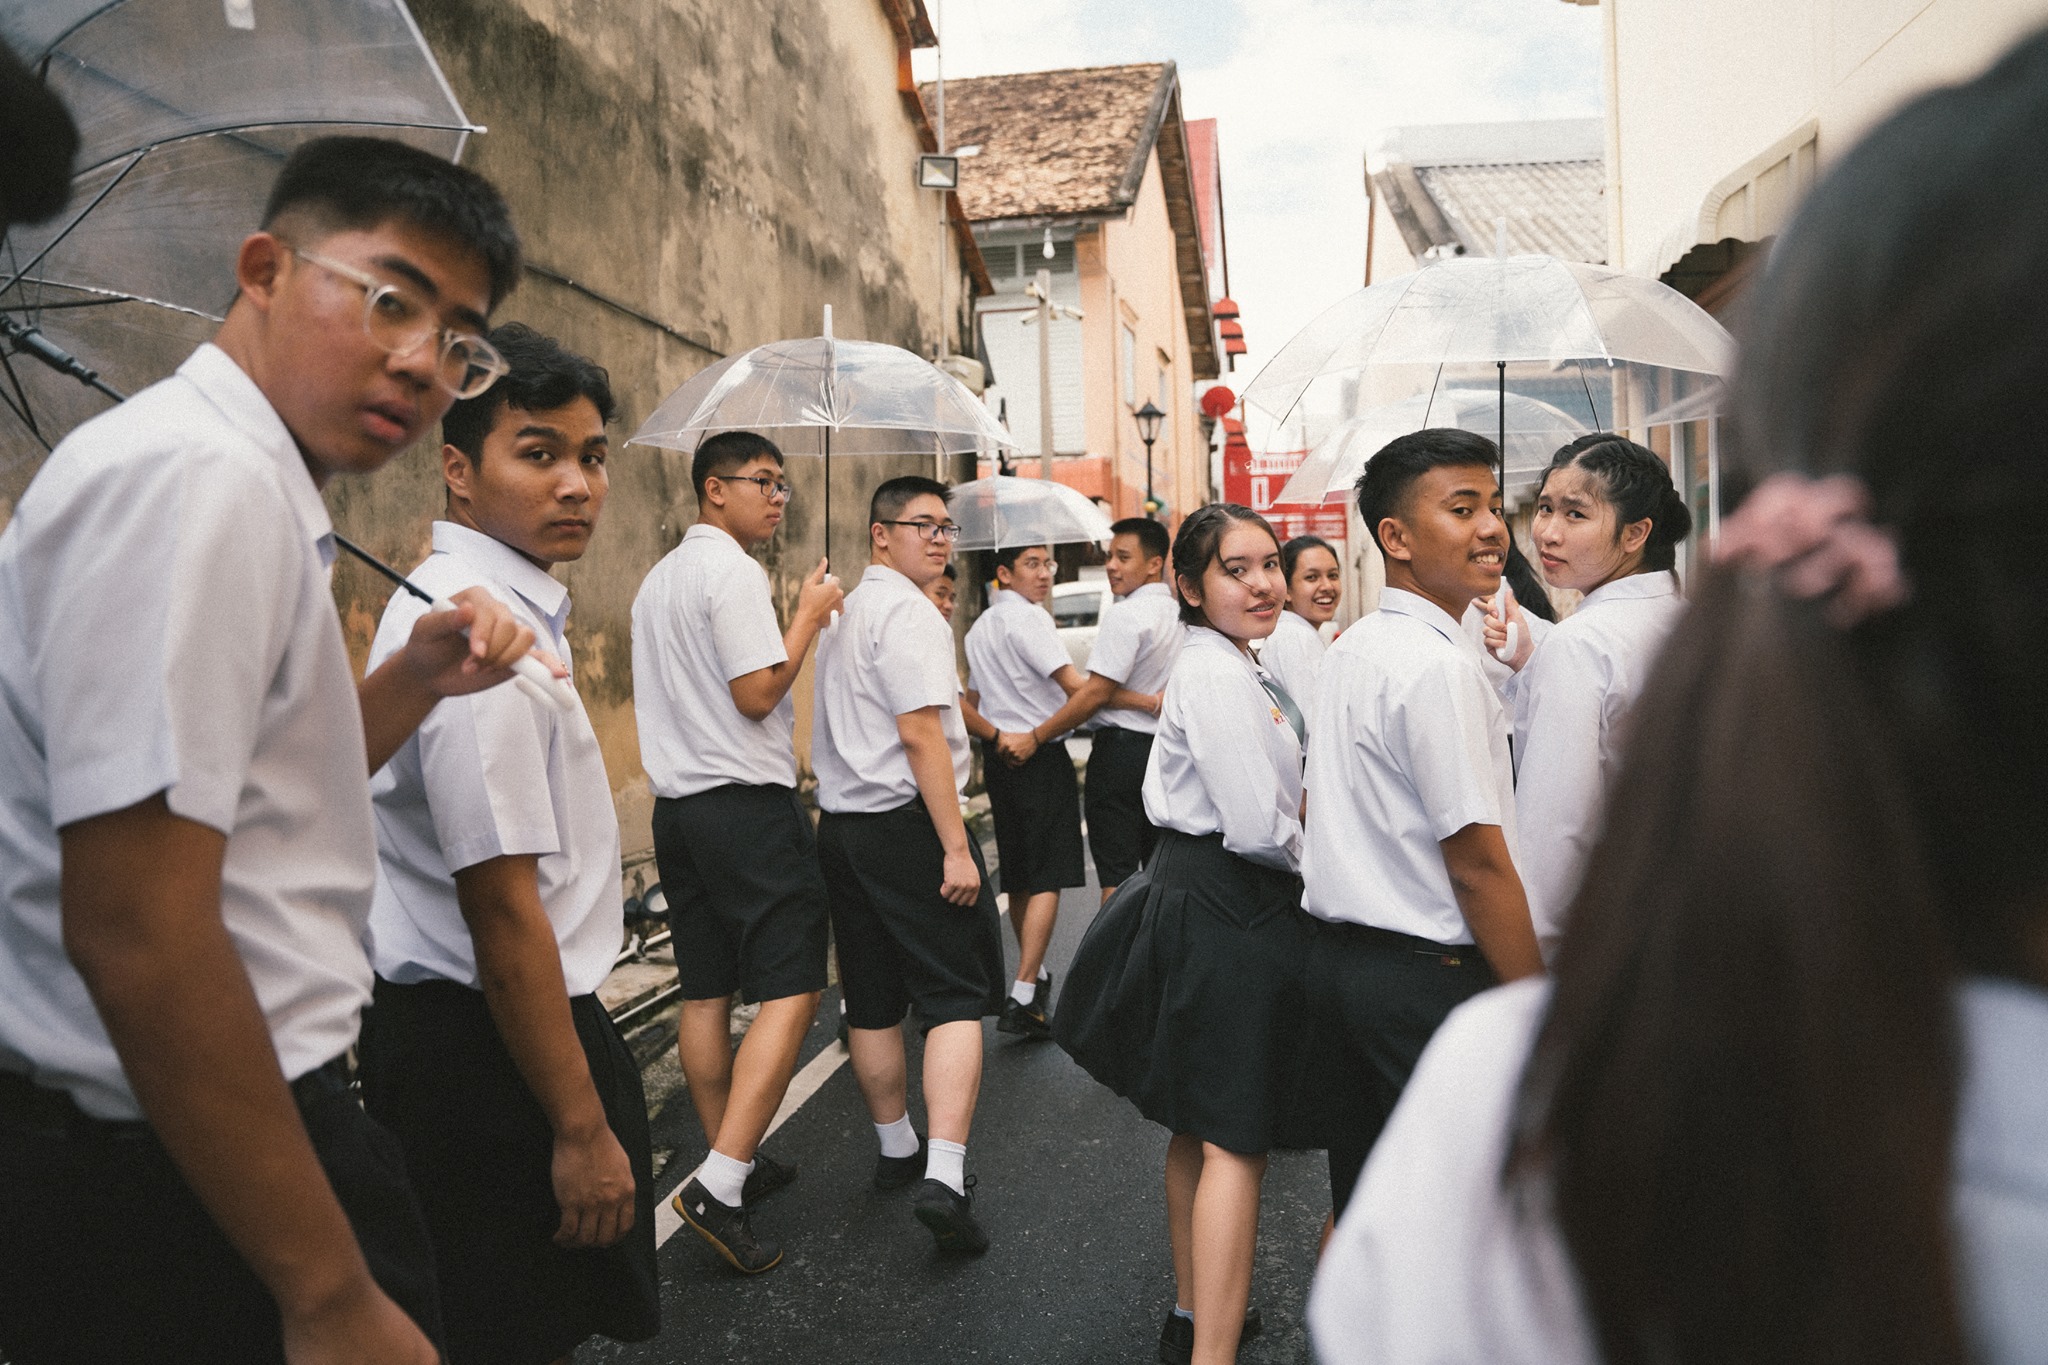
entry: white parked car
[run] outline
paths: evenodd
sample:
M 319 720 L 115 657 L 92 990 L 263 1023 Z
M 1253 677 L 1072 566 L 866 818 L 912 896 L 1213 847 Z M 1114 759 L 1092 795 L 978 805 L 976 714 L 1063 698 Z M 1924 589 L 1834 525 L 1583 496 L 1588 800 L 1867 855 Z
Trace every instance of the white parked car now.
M 1085 672 L 1102 614 L 1114 600 L 1105 579 L 1090 578 L 1067 583 L 1054 584 L 1050 603 L 1058 635 L 1066 647 L 1075 667 Z

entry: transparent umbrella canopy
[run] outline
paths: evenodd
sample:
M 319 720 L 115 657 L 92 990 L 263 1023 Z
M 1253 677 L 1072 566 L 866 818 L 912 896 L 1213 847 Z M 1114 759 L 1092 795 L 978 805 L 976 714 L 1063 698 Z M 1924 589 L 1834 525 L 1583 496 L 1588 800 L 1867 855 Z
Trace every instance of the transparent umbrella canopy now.
M 1478 389 L 1451 389 L 1414 396 L 1341 423 L 1309 453 L 1275 500 L 1279 505 L 1312 505 L 1348 499 L 1366 462 L 1393 438 L 1429 427 L 1454 427 L 1503 438 L 1507 481 L 1512 488 L 1532 485 L 1558 449 L 1592 428 L 1555 406 L 1515 393 L 1506 394 L 1504 420 L 1497 393 Z
M 1492 384 L 1498 405 L 1496 435 L 1505 437 L 1506 395 L 1516 392 L 1554 406 L 1588 429 L 1612 428 L 1618 418 L 1673 402 L 1731 370 L 1734 348 L 1726 329 L 1685 296 L 1660 283 L 1601 267 L 1542 256 L 1452 257 L 1356 292 L 1319 315 L 1287 342 L 1247 388 L 1244 403 L 1278 421 L 1286 421 L 1315 394 L 1340 417 L 1355 417 L 1403 397 Z
M 68 106 L 82 134 L 70 205 L 48 224 L 11 230 L 0 247 L 0 323 L 15 354 L 0 354 L 0 427 L 0 496 L 56 439 L 112 401 L 89 387 L 88 371 L 111 390 L 131 392 L 166 375 L 217 326 L 235 293 L 234 268 L 238 241 L 257 226 L 268 187 L 285 156 L 315 135 L 361 133 L 398 138 L 453 160 L 472 130 L 404 4 L 392 0 L 116 0 L 0 0 L 0 35 Z M 77 362 L 66 369 L 48 363 L 61 356 Z
M 957 546 L 961 550 L 988 550 L 1022 546 L 1085 542 L 1105 545 L 1111 538 L 1111 520 L 1087 495 L 1052 480 L 999 475 L 954 485 L 948 511 L 963 530 Z
M 1017 443 L 965 386 L 925 359 L 891 344 L 833 338 L 828 307 L 825 335 L 769 343 L 709 366 L 666 397 L 629 440 L 693 454 L 701 440 L 724 431 L 752 431 L 772 439 L 787 456 L 819 456 L 826 460 L 824 513 L 828 545 L 830 530 L 830 460 L 835 456 L 989 454 Z

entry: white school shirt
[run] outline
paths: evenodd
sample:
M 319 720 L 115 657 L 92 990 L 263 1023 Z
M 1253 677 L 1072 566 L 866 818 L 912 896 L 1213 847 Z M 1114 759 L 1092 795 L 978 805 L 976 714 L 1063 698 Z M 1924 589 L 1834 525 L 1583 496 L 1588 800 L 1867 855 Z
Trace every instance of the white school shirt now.
M 1536 932 L 1547 959 L 1552 954 L 1590 851 L 1600 832 L 1604 799 L 1619 766 L 1621 722 L 1643 688 L 1653 664 L 1684 606 L 1673 574 L 1667 571 L 1634 575 L 1604 585 L 1585 597 L 1573 615 L 1550 632 L 1506 690 L 1514 710 L 1517 832 L 1512 852 L 1526 889 Z
M 163 794 L 172 813 L 225 833 L 220 915 L 247 972 L 287 1079 L 321 1066 L 353 1044 L 372 979 L 360 942 L 377 867 L 359 702 L 327 576 L 335 548 L 330 519 L 292 436 L 254 383 L 222 350 L 204 344 L 173 375 L 75 430 L 44 463 L 0 539 L 0 1068 L 69 1092 L 86 1112 L 116 1120 L 142 1117 L 120 1063 L 61 938 L 58 828 Z
M 1308 723 L 1307 787 L 1314 794 L 1304 835 L 1304 908 L 1326 920 L 1363 924 L 1447 944 L 1474 942 L 1452 888 L 1439 843 L 1469 825 L 1500 825 L 1513 848 L 1514 794 L 1507 716 L 1480 663 L 1478 651 L 1447 612 L 1417 594 L 1390 587 L 1382 591 L 1379 609 L 1351 626 L 1325 654 L 1315 710 Z
M 788 693 L 761 721 L 749 720 L 734 703 L 729 684 L 741 676 L 784 663 L 788 657 L 771 598 L 767 573 L 727 531 L 700 523 L 688 527 L 680 544 L 658 563 L 643 582 L 632 606 L 635 712 L 643 764 L 654 795 L 677 799 L 727 784 L 795 786 L 794 701 Z
M 1282 609 L 1273 632 L 1259 650 L 1259 663 L 1295 702 L 1305 717 L 1312 714 L 1322 660 L 1327 647 L 1316 628 L 1295 612 Z
M 871 564 L 846 598 L 841 621 L 824 632 L 819 648 L 814 702 L 813 753 L 820 809 L 838 814 L 881 813 L 902 807 L 920 795 L 897 729 L 897 716 L 935 706 L 957 714 L 960 683 L 955 668 L 952 631 L 935 605 L 906 577 L 887 565 Z M 961 786 L 957 749 L 954 762 L 957 794 Z
M 1521 1208 L 1501 1182 L 1521 1078 L 1551 997 L 1548 981 L 1532 978 L 1486 992 L 1454 1010 L 1431 1040 L 1374 1152 L 1317 1273 L 1307 1313 L 1319 1360 L 1334 1365 L 1590 1365 L 1599 1360 L 1575 1275 L 1539 1182 L 1527 1187 L 1532 1207 Z M 1964 1059 L 1951 1193 L 1965 1321 L 1977 1359 L 1987 1365 L 2040 1365 L 2048 1356 L 2048 1175 L 2048 1078 L 2039 1061 L 2048 1051 L 2048 991 L 2008 981 L 1972 978 L 1957 990 Z
M 1146 583 L 1112 605 L 1102 617 L 1089 657 L 1089 670 L 1094 675 L 1111 679 L 1126 690 L 1147 695 L 1164 690 L 1186 637 L 1177 602 L 1165 583 Z M 1143 710 L 1106 707 L 1096 713 L 1094 723 L 1149 734 L 1157 733 L 1158 718 Z
M 565 713 L 510 685 L 465 696 L 443 698 L 373 780 L 380 862 L 368 942 L 377 975 L 401 985 L 440 979 L 475 988 L 479 983 L 474 944 L 457 900 L 454 873 L 502 855 L 536 854 L 539 895 L 556 937 L 569 996 L 592 994 L 614 966 L 623 931 L 619 828 L 601 750 L 580 699 Z M 538 645 L 573 663 L 564 630 L 570 606 L 565 585 L 506 545 L 460 524 L 435 522 L 432 554 L 408 577 L 437 598 L 481 586 L 535 632 Z M 372 669 L 402 647 L 428 605 L 401 591 L 391 597 L 370 652 Z
M 1066 702 L 1067 694 L 1052 676 L 1072 662 L 1048 611 L 1013 591 L 999 588 L 966 635 L 965 646 L 972 684 L 979 693 L 978 710 L 1000 732 L 1026 732 L 1052 717 Z
M 1261 684 L 1258 666 L 1223 635 L 1207 627 L 1185 626 L 1185 640 L 1167 686 L 1142 788 L 1146 816 L 1153 825 L 1195 836 L 1221 834 L 1225 849 L 1253 862 L 1291 872 L 1301 865 L 1302 750 L 1292 727 Z

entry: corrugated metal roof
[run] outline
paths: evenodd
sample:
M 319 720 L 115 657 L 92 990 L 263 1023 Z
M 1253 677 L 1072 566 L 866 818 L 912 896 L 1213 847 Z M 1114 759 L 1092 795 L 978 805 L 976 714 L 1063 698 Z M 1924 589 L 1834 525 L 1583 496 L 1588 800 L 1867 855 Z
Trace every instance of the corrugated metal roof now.
M 1579 262 L 1604 263 L 1606 255 L 1605 174 L 1600 159 L 1511 164 L 1416 167 L 1417 177 L 1451 223 L 1468 254 L 1489 255 L 1496 251 L 1497 220 L 1505 219 L 1510 254 L 1539 253 Z

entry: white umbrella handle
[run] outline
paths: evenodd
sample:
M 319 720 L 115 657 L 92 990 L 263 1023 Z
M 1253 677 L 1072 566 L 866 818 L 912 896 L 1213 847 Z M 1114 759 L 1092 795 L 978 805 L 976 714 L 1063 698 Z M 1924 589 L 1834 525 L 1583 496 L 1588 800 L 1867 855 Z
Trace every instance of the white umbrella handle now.
M 576 695 L 567 680 L 557 678 L 545 664 L 530 653 L 520 657 L 511 665 L 515 685 L 532 697 L 560 711 L 566 712 L 572 710 Z M 458 604 L 442 596 L 430 603 L 430 609 L 437 612 L 458 610 Z M 469 632 L 464 628 L 463 634 L 466 638 Z
M 1495 605 L 1506 631 L 1506 637 L 1502 646 L 1494 652 L 1503 663 L 1511 662 L 1517 650 L 1519 642 L 1518 634 L 1520 626 L 1509 617 L 1509 612 L 1514 603 L 1513 590 L 1504 577 L 1497 592 Z

